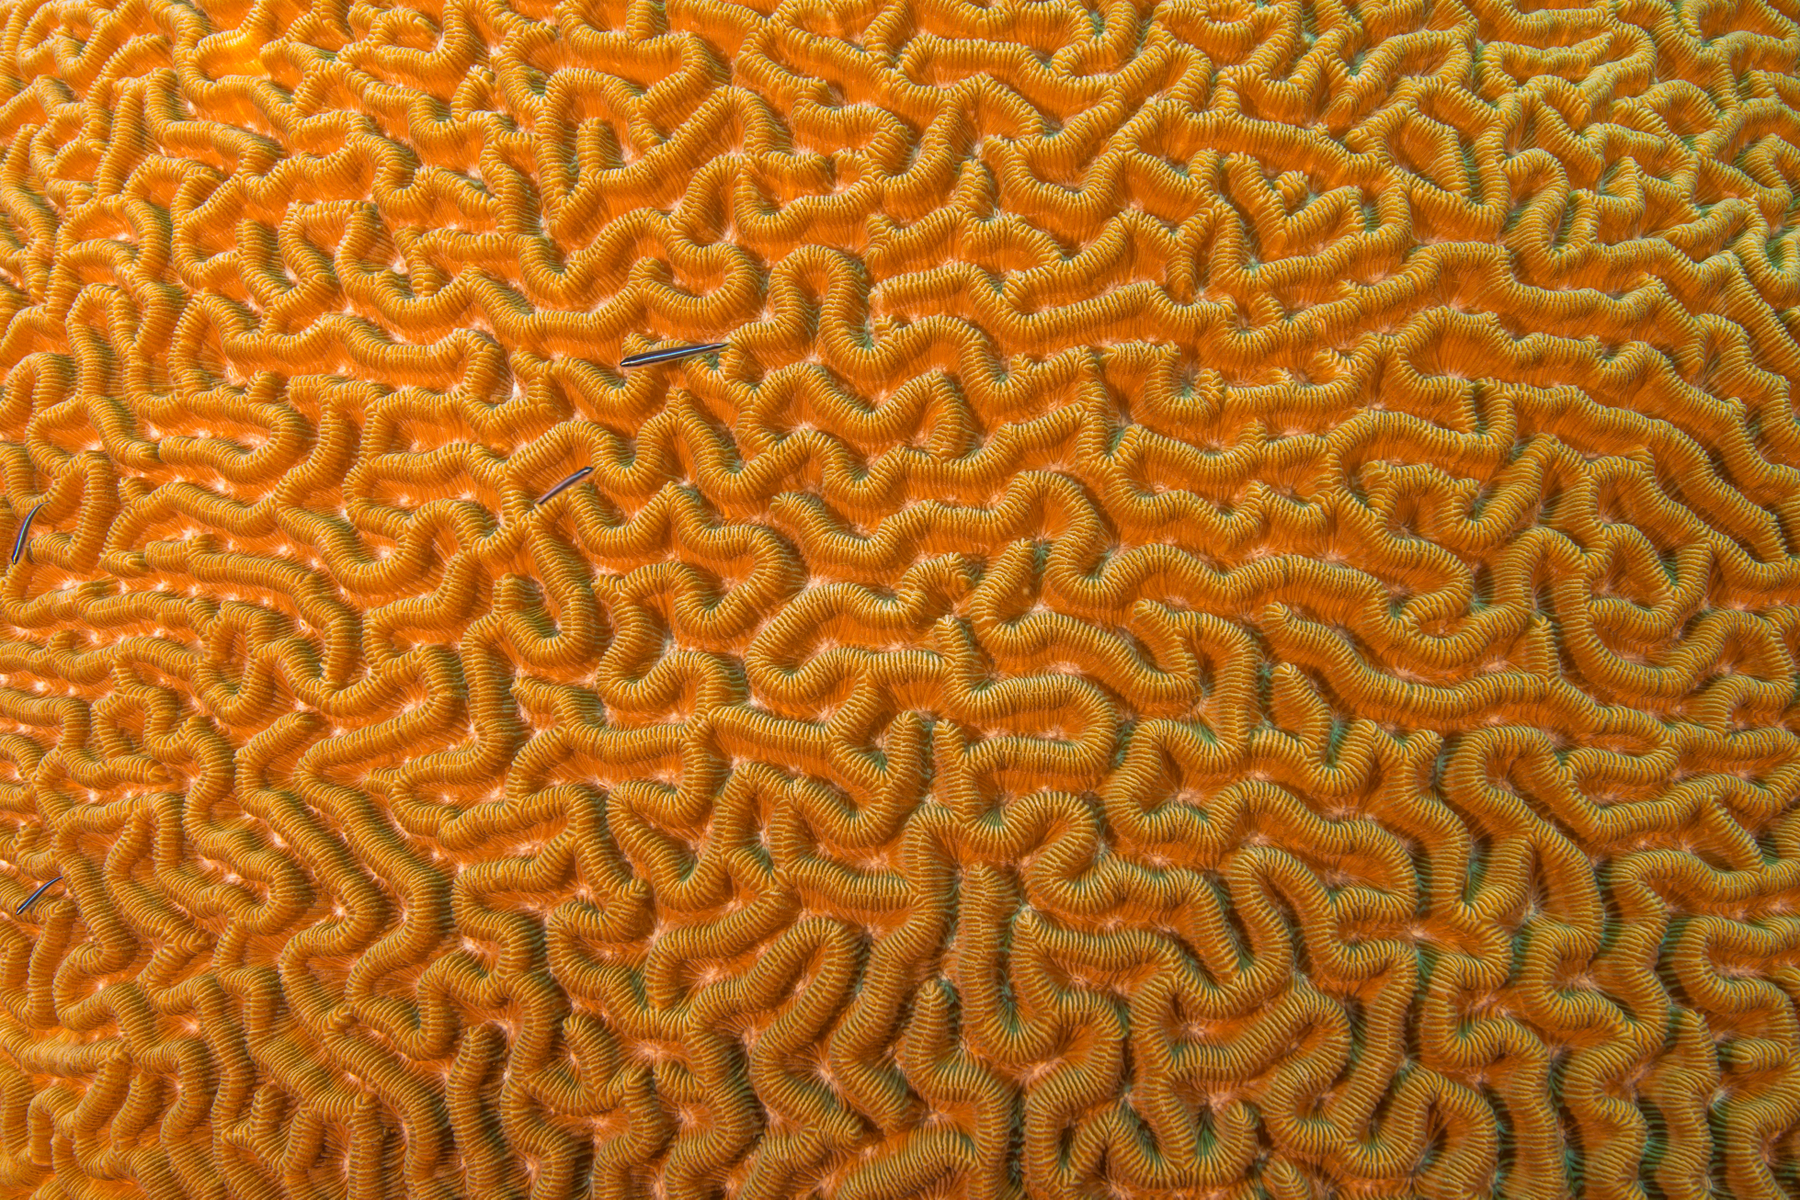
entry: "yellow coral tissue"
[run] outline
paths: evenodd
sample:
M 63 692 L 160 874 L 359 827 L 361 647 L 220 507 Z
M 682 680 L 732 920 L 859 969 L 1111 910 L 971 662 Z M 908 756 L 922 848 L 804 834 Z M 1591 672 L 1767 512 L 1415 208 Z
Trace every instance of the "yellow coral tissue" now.
M 1800 0 L 0 0 L 0 1051 L 0 1200 L 1797 1200 L 1800 1161 Z

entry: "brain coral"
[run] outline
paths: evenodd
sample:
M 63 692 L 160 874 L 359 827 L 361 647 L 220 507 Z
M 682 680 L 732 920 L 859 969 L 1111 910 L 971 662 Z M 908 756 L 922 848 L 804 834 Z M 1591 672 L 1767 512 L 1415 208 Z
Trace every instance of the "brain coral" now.
M 21 540 L 0 605 L 0 1196 L 274 1200 L 1090 1197 L 1769 1198 L 1800 1191 L 1800 72 L 1798 0 L 1614 0 L 1533 8 L 1500 0 L 665 0 L 4 0 L 0 70 L 0 538 Z M 725 349 L 629 371 L 624 356 L 691 341 Z

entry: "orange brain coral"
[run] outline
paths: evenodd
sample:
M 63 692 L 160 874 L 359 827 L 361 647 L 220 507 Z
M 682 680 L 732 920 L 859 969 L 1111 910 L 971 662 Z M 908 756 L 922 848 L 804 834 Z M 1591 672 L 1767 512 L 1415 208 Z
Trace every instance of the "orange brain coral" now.
M 0 76 L 0 536 L 40 509 L 0 595 L 0 1195 L 26 1197 L 382 1198 L 1471 1197 L 1784 1197 L 1800 1187 L 1800 435 L 1800 82 L 1796 0 L 1628 0 L 1535 10 L 1494 0 L 807 2 L 6 0 Z M 626 353 L 719 339 L 723 353 L 622 373 Z M 584 466 L 593 477 L 539 506 L 537 496 Z

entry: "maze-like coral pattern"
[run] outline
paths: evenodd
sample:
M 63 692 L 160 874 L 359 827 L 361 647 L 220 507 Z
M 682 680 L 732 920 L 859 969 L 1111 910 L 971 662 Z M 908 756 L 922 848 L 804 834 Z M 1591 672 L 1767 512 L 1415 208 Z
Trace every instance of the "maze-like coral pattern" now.
M 0 604 L 0 1195 L 46 1197 L 363 1198 L 1507 1197 L 1771 1198 L 1800 1190 L 1800 439 L 1791 392 L 1800 376 L 1800 41 L 1795 0 L 1621 0 L 1531 10 L 1499 0 L 1004 1 L 648 0 L 5 0 L 0 62 L 0 537 L 42 503 Z M 657 344 L 730 339 L 723 354 L 621 374 L 620 357 Z M 537 506 L 551 484 L 588 465 L 593 479 Z

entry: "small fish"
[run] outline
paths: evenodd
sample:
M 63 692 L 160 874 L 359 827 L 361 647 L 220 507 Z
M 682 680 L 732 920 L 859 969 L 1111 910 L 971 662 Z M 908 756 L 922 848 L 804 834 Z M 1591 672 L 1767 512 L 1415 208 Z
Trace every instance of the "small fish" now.
M 26 515 L 19 528 L 15 541 L 9 565 L 17 563 L 24 552 L 32 523 L 37 514 L 44 506 L 44 502 L 40 502 Z
M 535 506 L 541 506 L 565 490 L 579 483 L 593 473 L 593 468 L 589 466 L 580 469 L 553 487 L 535 502 Z
M 30 896 L 20 904 L 16 912 L 21 914 L 34 903 L 52 886 L 63 879 L 60 875 L 43 884 Z
M 677 346 L 628 356 L 621 361 L 620 368 L 631 368 L 678 360 L 686 357 L 718 351 L 727 348 L 728 343 L 710 343 L 708 344 Z

